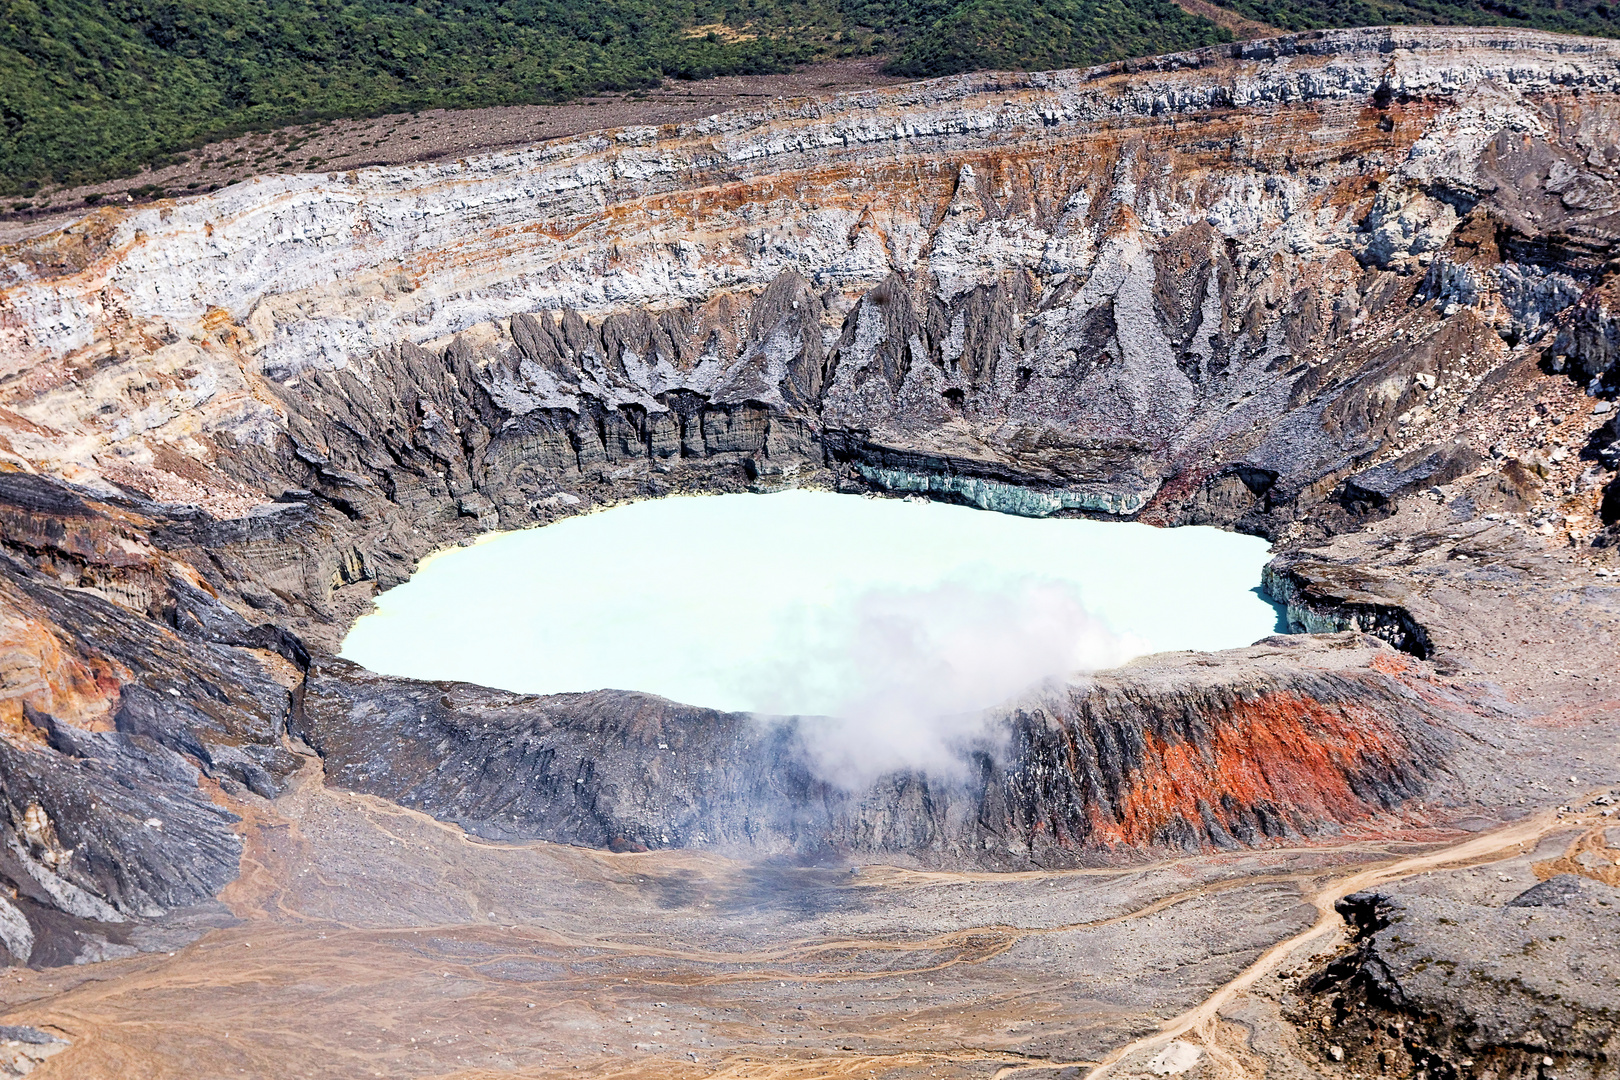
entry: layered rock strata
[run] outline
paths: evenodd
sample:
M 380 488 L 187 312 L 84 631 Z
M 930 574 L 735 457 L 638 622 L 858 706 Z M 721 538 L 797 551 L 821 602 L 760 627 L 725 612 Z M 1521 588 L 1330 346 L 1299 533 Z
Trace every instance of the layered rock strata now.
M 620 693 L 542 701 L 372 677 L 329 660 L 350 618 L 436 546 L 638 497 L 802 484 L 915 492 L 1021 514 L 1083 513 L 1250 529 L 1297 551 L 1437 497 L 1455 523 L 1501 512 L 1558 514 L 1558 541 L 1604 539 L 1615 463 L 1590 396 L 1612 382 L 1602 302 L 1620 200 L 1620 49 L 1609 43 L 1499 30 L 1319 33 L 1083 72 L 965 77 L 652 129 L 627 129 L 446 166 L 276 178 L 136 213 L 110 210 L 5 252 L 0 295 L 0 421 L 6 801 L 16 912 L 0 911 L 14 956 L 81 955 L 121 920 L 206 900 L 236 871 L 229 821 L 206 797 L 212 783 L 275 795 L 290 770 L 289 729 L 326 754 L 334 781 L 418 806 L 488 834 L 641 845 L 724 842 L 753 853 L 835 852 L 989 865 L 1084 858 L 1119 847 L 1267 841 L 1357 825 L 1430 791 L 1462 804 L 1498 744 L 1477 738 L 1478 720 L 1515 717 L 1487 688 L 1440 683 L 1388 650 L 1317 645 L 1224 661 L 1173 659 L 1064 689 L 1005 718 L 1005 739 L 969 758 L 970 784 L 893 776 L 869 793 L 819 790 L 794 763 L 791 729 Z M 1403 602 L 1401 565 L 1355 577 L 1327 550 L 1279 562 L 1270 577 L 1301 630 L 1367 630 L 1422 658 L 1468 638 Z M 658 757 L 647 730 L 691 730 L 690 760 Z M 1613 622 L 1606 594 L 1582 597 L 1587 626 Z M 125 777 L 114 815 L 91 792 Z M 1441 621 L 1497 617 L 1436 606 Z M 710 790 L 697 762 L 731 779 Z M 1470 670 L 1466 647 L 1444 669 Z
M 1567 322 L 1547 347 L 1601 385 L 1609 365 L 1591 336 L 1616 204 L 1610 167 L 1615 51 L 1607 43 L 1514 32 L 1375 30 L 1308 35 L 1086 72 L 966 77 L 658 129 L 628 129 L 449 166 L 271 179 L 139 214 L 110 211 L 11 251 L 5 294 L 12 460 L 19 466 L 238 515 L 262 499 L 269 462 L 294 486 L 341 498 L 446 507 L 508 527 L 544 520 L 550 497 L 625 498 L 658 488 L 667 466 L 729 454 L 741 481 L 831 461 L 865 482 L 1033 514 L 1069 509 L 1227 522 L 1273 531 L 1330 493 L 1354 517 L 1470 468 L 1485 450 L 1455 436 L 1512 348 Z
M 409 683 L 334 659 L 311 669 L 292 728 L 323 757 L 330 781 L 426 811 L 480 835 L 503 840 L 542 838 L 621 850 L 693 846 L 748 856 L 870 856 L 945 865 L 1063 866 L 1105 851 L 1169 846 L 1192 850 L 1315 836 L 1398 810 L 1408 797 L 1431 789 L 1450 742 L 1446 701 L 1400 678 L 1409 665 L 1381 641 L 1347 633 L 1320 649 L 1305 639 L 1278 638 L 1210 660 L 1176 653 L 1030 696 L 987 723 L 983 734 L 959 748 L 959 768 L 886 776 L 866 790 L 847 791 L 817 776 L 801 743 L 817 720 L 721 713 L 620 691 L 527 698 L 462 684 Z M 1302 652 L 1312 659 L 1308 674 L 1297 667 Z

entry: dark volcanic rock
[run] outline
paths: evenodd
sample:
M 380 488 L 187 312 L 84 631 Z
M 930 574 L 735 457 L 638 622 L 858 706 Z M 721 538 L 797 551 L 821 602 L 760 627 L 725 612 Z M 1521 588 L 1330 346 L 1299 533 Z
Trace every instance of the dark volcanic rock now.
M 1354 894 L 1341 901 L 1338 908 L 1357 933 L 1352 948 L 1304 980 L 1297 1017 L 1321 1049 L 1338 1047 L 1346 1070 L 1366 1069 L 1393 1075 L 1529 1077 L 1615 1075 L 1620 1048 L 1620 890 L 1590 879 L 1562 874 L 1535 886 L 1501 906 L 1401 889 L 1381 894 Z
M 10 812 L 5 831 L 4 871 L 24 896 L 84 918 L 116 922 L 127 916 L 151 916 L 209 898 L 234 877 L 241 843 L 230 827 L 236 816 L 213 804 L 197 786 L 198 771 L 181 756 L 142 737 L 113 732 L 83 732 L 34 713 L 45 743 L 31 750 L 0 744 L 0 775 Z
M 611 691 L 532 698 L 455 683 L 431 684 L 380 676 L 338 659 L 312 666 L 293 727 L 325 760 L 329 782 L 396 800 L 495 839 L 541 838 L 595 846 L 700 847 L 762 855 L 878 857 L 955 865 L 1060 865 L 1116 848 L 1230 846 L 1315 835 L 1400 805 L 1429 787 L 1451 743 L 1441 709 L 1366 662 L 1394 655 L 1375 640 L 1348 634 L 1324 647 L 1282 638 L 1211 661 L 1185 653 L 1156 658 L 1068 687 L 1054 687 L 986 717 L 983 733 L 960 749 L 959 769 L 942 774 L 893 774 L 853 792 L 818 778 L 802 745 L 817 738 L 815 718 L 770 718 L 693 708 L 646 695 Z M 1307 653 L 1320 669 L 1307 674 L 1290 665 Z
M 1620 898 L 1620 892 L 1592 880 L 1569 874 L 1560 874 L 1528 889 L 1508 902 L 1506 907 L 1564 907 L 1579 906 L 1597 914 L 1597 909 L 1613 907 Z
M 1339 498 L 1348 511 L 1364 515 L 1385 510 L 1397 499 L 1423 488 L 1449 483 L 1474 470 L 1480 462 L 1480 456 L 1466 445 L 1455 444 L 1434 449 L 1423 448 L 1397 459 L 1358 473 L 1344 481 Z

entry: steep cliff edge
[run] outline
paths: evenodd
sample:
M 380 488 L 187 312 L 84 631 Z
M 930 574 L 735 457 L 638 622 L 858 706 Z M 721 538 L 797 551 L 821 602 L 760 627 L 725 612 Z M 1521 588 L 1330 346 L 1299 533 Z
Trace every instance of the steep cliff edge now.
M 830 464 L 855 481 L 1031 514 L 1071 509 L 1228 524 L 1303 540 L 1382 513 L 1392 499 L 1469 474 L 1497 441 L 1491 397 L 1527 342 L 1589 383 L 1609 377 L 1600 297 L 1616 204 L 1609 169 L 1616 56 L 1608 43 L 1506 32 L 1385 30 L 1308 35 L 1088 72 L 969 77 L 656 129 L 627 129 L 455 165 L 272 179 L 138 214 L 105 213 L 11 252 L 0 306 L 8 332 L 7 442 L 15 465 L 238 516 L 265 498 L 267 469 L 293 489 L 434 514 L 452 500 L 470 517 L 511 528 L 547 519 L 561 494 L 598 502 L 660 490 L 671 468 L 722 455 L 737 483 Z M 393 545 L 387 580 L 421 551 Z M 1573 456 L 1551 468 L 1561 482 L 1581 478 Z
M 1087 71 L 951 79 L 660 128 L 613 131 L 451 165 L 271 179 L 140 212 L 103 211 L 59 233 L 4 250 L 0 298 L 0 431 L 5 739 L 35 777 L 143 757 L 155 779 L 128 787 L 134 801 L 171 802 L 197 821 L 195 867 L 169 880 L 178 856 L 139 830 L 165 813 L 133 808 L 119 838 L 51 845 L 35 837 L 82 827 L 66 781 L 6 781 L 10 844 L 121 916 L 203 900 L 234 872 L 235 851 L 196 778 L 273 795 L 293 768 L 288 725 L 324 754 L 335 782 L 412 804 L 486 834 L 656 846 L 722 838 L 752 853 L 838 853 L 996 866 L 1093 858 L 1110 849 L 1264 842 L 1367 824 L 1424 795 L 1454 809 L 1501 800 L 1488 778 L 1514 744 L 1487 734 L 1527 714 L 1466 679 L 1489 673 L 1479 641 L 1512 608 L 1499 583 L 1563 583 L 1572 539 L 1603 558 L 1614 463 L 1593 398 L 1614 389 L 1605 308 L 1620 202 L 1620 49 L 1611 43 L 1502 31 L 1367 30 L 1312 34 Z M 1014 712 L 967 787 L 902 776 L 872 794 L 822 792 L 795 771 L 789 731 L 630 694 L 536 700 L 369 677 L 328 659 L 351 618 L 434 547 L 635 497 L 800 484 L 914 492 L 1022 514 L 1084 513 L 1255 530 L 1290 549 L 1272 574 L 1300 629 L 1373 632 L 1458 679 L 1450 682 L 1388 650 L 1316 644 L 1210 663 L 1179 659 L 1069 688 L 1036 711 Z M 1537 637 L 1582 679 L 1559 692 L 1593 699 L 1620 611 L 1613 588 L 1592 584 L 1564 612 L 1589 640 L 1574 650 Z M 645 744 L 666 720 L 704 733 L 690 752 L 733 783 L 722 799 Z M 1376 574 L 1345 570 L 1347 544 L 1377 545 L 1423 506 L 1423 551 L 1391 541 Z M 1465 547 L 1446 530 L 1482 528 L 1488 513 L 1530 526 L 1522 537 Z M 1435 562 L 1446 562 L 1443 603 L 1416 604 Z M 104 928 L 72 923 L 60 935 L 64 955 Z
M 867 790 L 846 791 L 815 776 L 800 741 L 817 718 L 779 718 L 720 713 L 618 691 L 533 698 L 459 684 L 424 684 L 372 674 L 344 661 L 326 661 L 310 672 L 292 728 L 321 754 L 331 782 L 415 807 L 497 840 L 544 838 L 626 850 L 691 846 L 754 856 L 873 857 L 936 865 L 1057 866 L 1157 845 L 1194 850 L 1317 836 L 1399 809 L 1408 797 L 1431 789 L 1450 744 L 1447 703 L 1389 673 L 1418 674 L 1378 640 L 1343 634 L 1323 648 L 1284 637 L 1208 660 L 1193 654 L 1166 654 L 1093 679 L 1032 694 L 997 714 L 984 733 L 958 748 L 959 769 L 884 777 Z
M 1613 1075 L 1620 1046 L 1613 967 L 1620 894 L 1600 871 L 1589 876 L 1558 873 L 1515 895 L 1513 888 L 1453 880 L 1424 888 L 1350 895 L 1337 906 L 1354 935 L 1351 944 L 1329 962 L 1307 973 L 1293 1015 L 1319 1055 L 1356 1067 L 1398 1075 L 1486 1075 L 1515 1078 L 1559 1074 L 1598 1077 Z M 1587 851 L 1614 855 L 1600 837 Z M 1589 853 L 1584 865 L 1598 865 Z

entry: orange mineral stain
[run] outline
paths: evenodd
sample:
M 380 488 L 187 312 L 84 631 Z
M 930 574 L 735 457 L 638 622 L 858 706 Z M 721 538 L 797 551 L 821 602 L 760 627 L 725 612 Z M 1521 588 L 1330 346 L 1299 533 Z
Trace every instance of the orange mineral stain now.
M 1238 812 L 1265 805 L 1312 820 L 1351 821 L 1376 810 L 1354 792 L 1350 778 L 1371 763 L 1392 767 L 1407 751 L 1402 737 L 1352 706 L 1330 706 L 1296 693 L 1270 693 L 1238 702 L 1214 725 L 1207 744 L 1166 740 L 1148 731 L 1143 759 L 1111 813 L 1099 805 L 1092 813 L 1093 838 L 1106 844 L 1135 845 L 1151 843 L 1177 818 L 1196 824 L 1208 814 L 1228 830 L 1239 824 Z

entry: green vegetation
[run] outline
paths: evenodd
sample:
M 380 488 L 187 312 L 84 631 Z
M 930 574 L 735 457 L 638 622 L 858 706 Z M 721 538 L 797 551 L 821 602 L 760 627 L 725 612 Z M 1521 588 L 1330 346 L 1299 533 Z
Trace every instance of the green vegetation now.
M 164 156 L 221 137 L 298 121 L 381 114 L 425 108 L 556 102 L 588 93 L 654 86 L 665 75 L 683 78 L 770 72 L 860 47 L 845 35 L 834 0 L 681 0 L 291 0 L 0 0 L 0 191 L 26 190 L 30 182 L 74 183 L 127 174 Z M 739 29 L 734 35 L 690 30 L 717 24 Z
M 219 138 L 298 123 L 444 107 L 557 102 L 592 93 L 643 90 L 663 79 L 774 72 L 837 55 L 887 54 L 893 72 L 920 77 L 978 69 L 1076 66 L 1228 41 L 1227 31 L 1162 0 L 0 0 L 0 195 L 31 199 L 41 188 L 128 176 Z M 1620 6 L 1586 0 L 1219 0 L 1247 17 L 1286 29 L 1390 23 L 1503 24 L 1620 37 Z M 289 155 L 302 144 L 296 138 L 280 148 Z
M 1487 0 L 1215 0 L 1222 5 L 1252 19 L 1287 30 L 1386 25 L 1434 25 L 1511 26 L 1604 37 L 1620 37 L 1620 4 L 1586 0 L 1526 0 L 1522 2 Z
M 1178 51 L 1230 40 L 1230 34 L 1209 21 L 1190 14 L 1166 0 L 964 0 L 927 22 L 919 21 L 918 30 L 888 67 L 897 74 L 929 76 L 989 68 L 1034 70 L 1094 64 L 1131 57 Z

